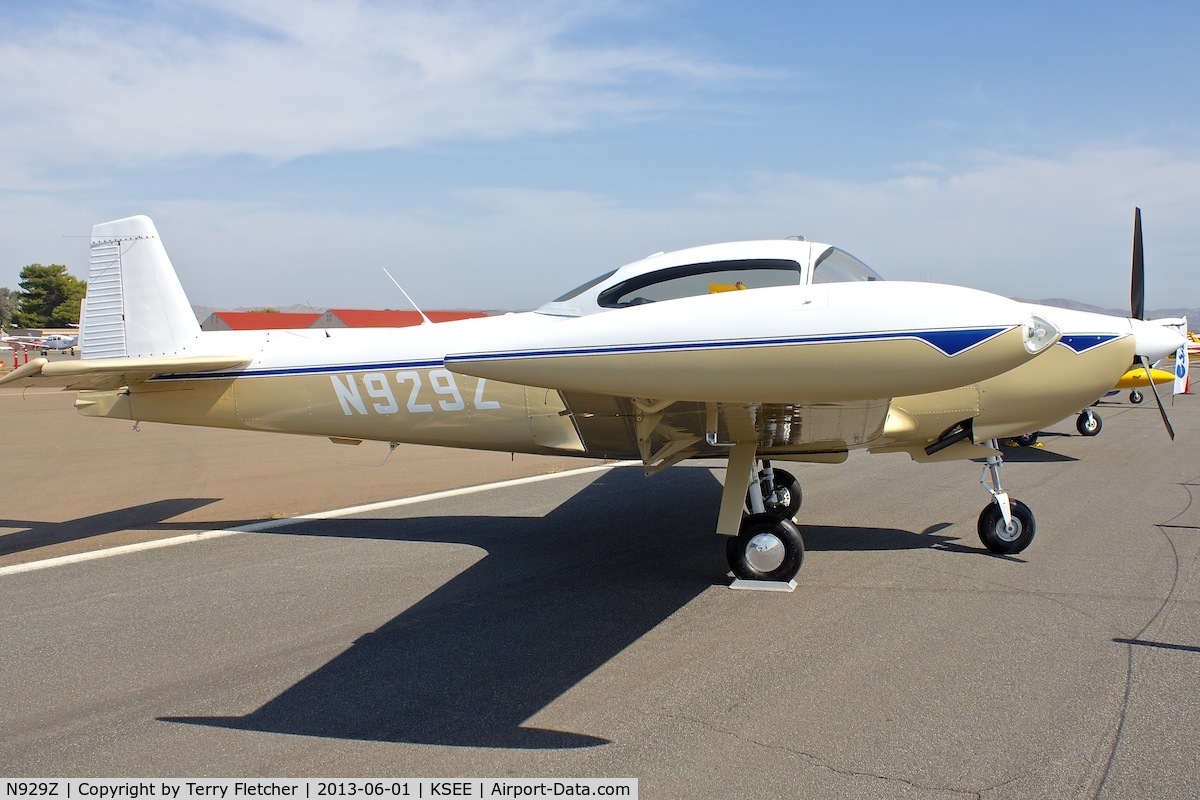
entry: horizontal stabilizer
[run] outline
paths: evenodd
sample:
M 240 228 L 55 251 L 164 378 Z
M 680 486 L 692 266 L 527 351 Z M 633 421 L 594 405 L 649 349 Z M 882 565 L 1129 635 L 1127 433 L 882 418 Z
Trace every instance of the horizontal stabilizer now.
M 109 390 L 141 382 L 159 375 L 174 375 L 223 370 L 248 365 L 253 359 L 247 356 L 193 356 L 189 357 L 127 358 L 113 358 L 85 360 L 68 360 L 51 362 L 44 358 L 37 358 L 0 378 L 0 386 L 39 387 L 56 386 L 69 390 Z

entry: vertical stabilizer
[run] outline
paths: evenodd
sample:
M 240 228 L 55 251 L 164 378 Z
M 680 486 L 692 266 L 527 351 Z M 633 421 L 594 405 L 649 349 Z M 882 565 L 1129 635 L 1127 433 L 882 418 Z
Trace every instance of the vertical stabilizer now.
M 81 344 L 83 359 L 176 355 L 199 335 L 200 327 L 152 221 L 146 216 L 135 216 L 93 226 L 87 295 L 84 304 Z

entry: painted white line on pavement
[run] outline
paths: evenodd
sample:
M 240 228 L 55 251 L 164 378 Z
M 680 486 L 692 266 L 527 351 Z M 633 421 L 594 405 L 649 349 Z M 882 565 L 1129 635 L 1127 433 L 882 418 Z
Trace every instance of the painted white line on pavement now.
M 355 506 L 280 519 L 268 520 L 234 528 L 206 531 L 29 562 L 0 568 L 0 577 L 115 556 L 246 533 L 260 532 L 304 521 L 329 519 L 456 497 L 486 491 L 507 488 L 565 477 L 588 474 L 641 463 L 632 461 L 624 461 L 586 467 L 574 470 L 543 474 L 469 487 L 440 491 L 423 495 Z

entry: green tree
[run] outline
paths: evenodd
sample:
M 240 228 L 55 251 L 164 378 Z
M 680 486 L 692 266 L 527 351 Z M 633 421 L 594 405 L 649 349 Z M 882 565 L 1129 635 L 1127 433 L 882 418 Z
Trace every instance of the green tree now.
M 21 270 L 20 291 L 17 295 L 18 307 L 15 319 L 17 326 L 25 328 L 66 327 L 79 322 L 80 303 L 86 292 L 86 283 L 67 272 L 65 265 L 52 265 L 30 264 Z
M 0 289 L 0 327 L 8 328 L 12 325 L 18 306 L 18 298 L 17 293 L 6 287 Z

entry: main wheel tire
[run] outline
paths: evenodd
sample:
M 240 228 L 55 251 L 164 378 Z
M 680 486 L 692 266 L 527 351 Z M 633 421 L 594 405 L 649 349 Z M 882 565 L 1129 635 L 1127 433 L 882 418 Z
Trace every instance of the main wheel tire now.
M 727 543 L 727 556 L 731 570 L 737 578 L 748 580 L 775 581 L 788 581 L 795 577 L 801 567 L 805 552 L 802 537 L 798 529 L 790 520 L 777 518 L 769 513 L 750 515 L 743 520 L 738 536 L 730 538 Z
M 760 484 L 763 492 L 764 512 L 780 519 L 794 520 L 799 511 L 802 504 L 802 491 L 798 480 L 789 472 L 779 469 L 773 469 L 775 489 L 773 495 L 768 495 L 765 488 Z M 749 493 L 747 491 L 746 508 L 752 510 Z
M 1102 421 L 1098 414 L 1093 413 L 1089 414 L 1085 412 L 1079 415 L 1076 423 L 1077 431 L 1084 436 L 1095 436 L 1102 430 Z
M 1039 439 L 1039 432 L 1035 432 L 1023 434 L 1015 437 L 1015 441 L 1022 447 L 1028 447 L 1036 445 Z
M 1132 403 L 1137 404 L 1141 404 L 1144 400 L 1144 394 L 1135 389 L 1130 392 L 1129 398 Z
M 978 520 L 978 534 L 985 547 L 991 552 L 999 554 L 1013 554 L 1021 552 L 1029 546 L 1035 534 L 1036 526 L 1033 514 L 1027 505 L 1017 500 L 1010 500 L 1012 523 L 1011 529 L 1006 526 L 999 506 L 993 502 L 983 509 Z

